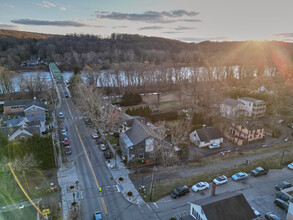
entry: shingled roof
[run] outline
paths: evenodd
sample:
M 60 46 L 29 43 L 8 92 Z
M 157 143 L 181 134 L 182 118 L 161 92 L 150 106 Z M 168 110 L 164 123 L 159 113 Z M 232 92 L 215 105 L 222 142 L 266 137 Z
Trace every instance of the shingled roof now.
M 135 145 L 139 143 L 145 139 L 150 136 L 154 136 L 153 132 L 146 126 L 141 123 L 141 122 L 136 119 L 135 118 L 130 129 L 128 129 L 125 133 L 133 144 L 134 145 Z
M 8 100 L 4 102 L 4 107 L 10 106 L 23 105 L 25 106 L 34 101 L 31 99 L 22 99 L 20 100 Z
M 35 100 L 31 101 L 33 102 L 27 104 L 24 109 L 24 111 L 25 111 L 30 108 L 30 107 L 35 106 L 42 108 L 46 110 L 47 106 L 43 103 L 39 101 Z
M 223 220 L 232 219 L 243 220 L 247 220 L 256 218 L 256 217 L 252 209 L 246 199 L 242 193 L 226 192 L 228 193 L 222 193 L 215 196 L 211 196 L 191 203 L 201 206 L 208 220 L 214 220 L 212 219 Z
M 221 138 L 223 137 L 220 132 L 218 128 L 216 127 L 205 127 L 207 128 L 197 129 L 196 131 L 199 137 L 200 141 L 208 141 Z

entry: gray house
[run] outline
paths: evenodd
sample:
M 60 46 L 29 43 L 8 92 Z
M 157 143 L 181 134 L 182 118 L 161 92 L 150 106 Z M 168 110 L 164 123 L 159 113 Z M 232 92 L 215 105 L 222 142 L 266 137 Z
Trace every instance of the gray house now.
M 135 119 L 132 122 L 131 127 L 123 133 L 120 134 L 119 141 L 120 146 L 122 153 L 122 158 L 128 162 L 132 160 L 139 159 L 148 159 L 149 157 L 153 157 L 154 145 L 154 139 L 156 136 L 154 132 L 141 122 L 139 120 Z
M 36 100 L 33 100 L 32 102 L 25 106 L 24 111 L 26 117 L 30 117 L 28 116 L 35 117 L 44 117 L 46 114 L 47 109 L 45 104 L 43 104 L 43 103 Z

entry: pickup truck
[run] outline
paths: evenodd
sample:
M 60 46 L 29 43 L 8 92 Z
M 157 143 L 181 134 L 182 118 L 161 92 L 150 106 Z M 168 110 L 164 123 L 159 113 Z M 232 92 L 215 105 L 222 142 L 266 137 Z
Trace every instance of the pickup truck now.
M 266 175 L 268 173 L 268 169 L 265 169 L 261 167 L 257 167 L 257 168 L 251 171 L 250 174 L 253 176 L 258 177 L 256 176 Z

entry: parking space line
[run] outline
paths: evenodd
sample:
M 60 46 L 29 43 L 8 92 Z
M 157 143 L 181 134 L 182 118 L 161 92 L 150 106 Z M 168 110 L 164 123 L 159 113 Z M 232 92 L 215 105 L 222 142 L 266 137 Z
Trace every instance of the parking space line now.
M 139 204 L 138 206 L 142 212 L 144 212 L 140 206 Z
M 119 186 L 117 185 L 116 185 L 118 193 L 119 192 L 120 192 Z
M 159 209 L 158 204 L 157 206 L 156 202 L 152 203 Z
M 147 204 L 146 204 L 148 208 L 152 211 L 153 211 L 149 205 Z

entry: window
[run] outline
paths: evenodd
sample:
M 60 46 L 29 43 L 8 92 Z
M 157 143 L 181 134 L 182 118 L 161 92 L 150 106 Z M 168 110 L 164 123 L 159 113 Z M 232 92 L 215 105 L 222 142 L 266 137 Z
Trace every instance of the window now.
M 139 157 L 139 159 L 144 159 L 144 154 L 141 154 L 137 157 Z

